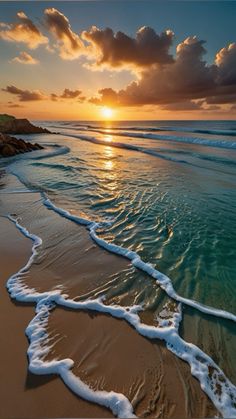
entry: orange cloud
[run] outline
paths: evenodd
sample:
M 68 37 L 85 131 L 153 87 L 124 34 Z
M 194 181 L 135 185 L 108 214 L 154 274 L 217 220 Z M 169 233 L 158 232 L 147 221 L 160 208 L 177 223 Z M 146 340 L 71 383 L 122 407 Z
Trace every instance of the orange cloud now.
M 79 102 L 83 102 L 85 99 L 85 97 L 84 96 L 80 96 L 82 95 L 82 91 L 80 90 L 71 90 L 67 88 L 66 87 L 61 95 L 58 95 L 54 93 L 51 94 L 51 100 L 56 101 L 59 99 L 78 99 Z
M 27 90 L 29 89 L 24 90 L 17 87 L 13 85 L 10 85 L 5 88 L 1 90 L 5 92 L 17 96 L 20 102 L 35 101 L 48 100 L 57 101 L 58 99 L 63 100 L 72 99 L 76 99 L 80 102 L 84 102 L 85 98 L 82 94 L 82 90 L 71 90 L 67 88 L 66 87 L 61 95 L 54 94 L 56 93 L 51 93 L 51 95 L 47 95 L 39 90 Z
M 20 63 L 21 64 L 25 64 L 34 65 L 39 63 L 39 61 L 31 56 L 29 53 L 23 51 L 23 52 L 20 53 L 19 56 L 12 59 L 12 62 Z
M 49 31 L 51 32 L 58 43 L 58 47 L 60 52 L 60 56 L 64 59 L 73 59 L 77 58 L 84 53 L 84 45 L 78 34 L 72 31 L 70 23 L 67 17 L 60 12 L 54 8 L 47 8 L 44 12 L 45 16 L 46 24 Z
M 43 100 L 47 99 L 47 96 L 42 93 L 41 91 L 37 90 L 23 90 L 11 85 L 12 86 L 8 86 L 4 89 L 1 89 L 5 92 L 18 96 L 19 100 L 23 102 L 32 101 L 36 101 Z
M 48 43 L 48 38 L 44 36 L 30 19 L 26 15 L 24 12 L 18 12 L 17 17 L 19 22 L 15 23 L 9 24 L 2 23 L 0 27 L 2 28 L 0 31 L 0 39 L 11 42 L 17 42 L 26 44 L 30 49 L 35 49 L 40 45 Z

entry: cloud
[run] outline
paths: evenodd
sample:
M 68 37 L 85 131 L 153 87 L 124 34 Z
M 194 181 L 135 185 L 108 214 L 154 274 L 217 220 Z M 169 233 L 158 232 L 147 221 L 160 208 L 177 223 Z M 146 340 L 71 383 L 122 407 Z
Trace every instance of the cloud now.
M 218 105 L 211 105 L 209 106 L 204 108 L 204 111 L 221 111 L 222 113 L 222 108 Z
M 49 31 L 51 32 L 58 43 L 58 47 L 60 52 L 60 56 L 64 59 L 69 59 L 73 60 L 73 59 L 77 58 L 84 53 L 84 44 L 77 33 L 73 32 L 69 21 L 67 17 L 61 12 L 54 8 L 48 8 L 44 10 L 46 24 Z
M 54 40 L 51 46 L 47 37 L 43 35 L 30 19 L 22 12 L 17 13 L 18 22 L 10 24 L 0 22 L 0 39 L 15 42 L 22 42 L 32 49 L 44 44 L 45 48 L 51 52 L 58 52 L 62 59 L 70 60 L 75 59 L 83 55 L 87 60 L 90 69 L 104 69 L 114 70 L 127 69 L 136 73 L 136 78 L 128 85 L 122 89 L 116 91 L 108 86 L 99 90 L 97 95 L 88 99 L 90 103 L 98 105 L 117 106 L 128 106 L 157 105 L 166 110 L 181 110 L 212 109 L 222 104 L 236 104 L 236 43 L 231 43 L 218 51 L 212 63 L 207 63 L 204 58 L 206 52 L 205 41 L 191 35 L 177 45 L 175 54 L 171 53 L 174 34 L 170 29 L 159 34 L 152 28 L 145 26 L 140 28 L 133 37 L 120 31 L 115 33 L 111 28 L 101 29 L 94 26 L 89 30 L 78 33 L 74 32 L 67 17 L 57 9 L 50 7 L 44 10 L 45 27 L 53 36 Z M 82 102 L 85 98 L 80 90 L 71 90 L 67 88 L 60 94 L 53 93 L 48 96 L 38 90 L 21 90 L 14 86 L 8 86 L 3 90 L 18 96 L 20 101 L 49 99 L 53 101 L 76 100 Z M 26 52 L 22 52 L 11 61 L 26 64 L 36 64 L 37 60 Z
M 163 110 L 176 111 L 187 111 L 198 110 L 202 110 L 203 108 L 204 101 L 203 100 L 195 102 L 190 100 L 188 101 L 179 102 L 175 103 L 171 103 L 164 105 L 161 106 L 162 111 Z
M 27 90 L 23 90 L 11 85 L 12 86 L 8 86 L 4 89 L 2 89 L 2 91 L 18 96 L 18 97 L 21 102 L 34 101 L 38 101 L 47 99 L 47 96 L 42 93 L 41 91 L 37 90 L 31 90 L 33 91 Z
M 24 108 L 24 106 L 22 105 L 11 102 L 8 102 L 7 107 L 10 108 Z
M 51 93 L 50 98 L 52 101 L 57 101 L 58 99 L 58 95 L 54 93 Z
M 208 104 L 223 104 L 232 103 L 236 103 L 236 85 L 235 87 L 235 93 L 229 94 L 222 94 L 224 93 L 219 94 L 219 91 L 217 96 L 211 96 L 205 99 Z
M 82 91 L 78 90 L 74 90 L 74 91 L 67 88 L 65 88 L 63 94 L 62 93 L 61 98 L 69 99 L 72 98 L 76 98 L 81 95 Z
M 11 42 L 18 42 L 26 44 L 30 49 L 35 49 L 40 45 L 48 43 L 48 38 L 44 36 L 30 19 L 29 19 L 24 12 L 18 12 L 17 14 L 18 22 L 10 24 L 1 23 L 0 28 L 2 28 L 0 31 L 0 39 Z
M 78 99 L 79 102 L 83 102 L 85 99 L 85 97 L 84 96 L 80 96 L 82 95 L 82 91 L 80 90 L 71 90 L 67 88 L 66 87 L 61 95 L 58 95 L 54 93 L 51 94 L 51 100 L 56 101 L 59 99 L 63 100 L 64 99 Z
M 235 45 L 234 43 L 217 53 L 214 64 L 208 65 L 204 59 L 204 55 L 206 52 L 204 45 L 206 43 L 195 36 L 187 38 L 177 46 L 174 62 L 163 65 L 156 65 L 141 71 L 139 80 L 131 82 L 126 88 L 118 91 L 108 88 L 100 90 L 97 97 L 90 98 L 90 102 L 100 105 L 119 106 L 135 106 L 151 104 L 162 105 L 171 108 L 180 107 L 180 103 L 195 107 L 193 100 L 204 99 L 207 103 L 212 104 L 234 102 L 236 93 L 236 65 L 234 65 L 235 55 Z
M 128 64 L 137 67 L 149 67 L 154 64 L 164 64 L 173 62 L 173 58 L 169 51 L 169 49 L 172 44 L 174 33 L 169 30 L 163 32 L 159 35 L 152 28 L 145 26 L 140 28 L 137 32 L 135 38 L 133 38 L 120 31 L 115 34 L 111 28 L 107 28 L 103 30 L 94 26 L 88 31 L 82 31 L 82 38 L 91 44 L 93 53 L 97 59 L 96 65 L 100 66 L 104 65 L 111 68 L 123 67 Z
M 31 55 L 24 51 L 20 53 L 19 56 L 12 59 L 12 62 L 14 62 L 22 64 L 34 65 L 39 63 L 39 61 L 31 56 Z
M 101 105 L 104 104 L 108 106 L 118 106 L 120 105 L 119 100 L 119 93 L 118 93 L 114 90 L 111 88 L 103 88 L 105 89 L 100 89 L 98 92 L 99 96 L 97 97 L 93 97 L 89 99 L 89 102 L 97 105 Z
M 219 70 L 218 75 L 218 80 L 220 84 L 229 85 L 236 84 L 236 43 L 231 43 L 226 47 L 221 49 L 216 55 L 216 61 L 215 59 L 216 65 L 217 65 Z
M 83 95 L 82 97 L 82 91 L 80 90 L 71 90 L 67 88 L 64 89 L 63 94 L 59 95 L 55 93 L 51 93 L 51 95 L 47 95 L 42 92 L 39 90 L 24 90 L 17 87 L 13 85 L 10 85 L 5 88 L 2 88 L 2 91 L 17 96 L 20 102 L 34 101 L 49 100 L 55 101 L 59 100 L 61 101 L 70 99 L 74 100 L 77 99 L 77 101 L 82 102 L 86 99 Z M 9 104 L 12 102 L 8 102 Z

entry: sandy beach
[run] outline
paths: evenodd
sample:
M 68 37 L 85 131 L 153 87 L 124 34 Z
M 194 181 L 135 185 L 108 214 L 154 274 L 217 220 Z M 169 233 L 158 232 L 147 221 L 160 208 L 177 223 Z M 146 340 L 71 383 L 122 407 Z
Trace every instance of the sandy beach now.
M 236 46 L 235 29 L 236 1 L 124 0 L 78 0 L 58 2 L 7 0 L 0 2 L 0 243 L 0 396 L 0 419 L 49 419 L 114 418 L 181 419 L 236 418 L 236 187 Z
M 1 237 L 5 237 L 0 243 L 1 289 L 1 303 L 0 307 L 1 319 L 0 326 L 1 336 L 5 336 L 1 341 L 1 358 L 5 361 L 1 363 L 1 375 L 2 379 L 0 416 L 2 419 L 13 418 L 31 418 L 48 417 L 52 418 L 59 417 L 112 417 L 112 415 L 107 409 L 94 405 L 90 404 L 83 400 L 78 398 L 67 389 L 62 381 L 57 376 L 37 376 L 28 372 L 28 364 L 26 351 L 28 347 L 28 342 L 25 334 L 25 330 L 28 324 L 34 315 L 34 307 L 21 304 L 11 300 L 5 287 L 7 279 L 21 267 L 25 264 L 31 253 L 32 243 L 23 236 L 14 226 L 11 222 L 0 216 L 0 223 Z
M 39 290 L 55 288 L 59 285 L 72 296 L 88 295 L 90 287 L 100 287 L 106 279 L 115 274 L 116 270 L 129 268 L 127 260 L 110 254 L 92 243 L 85 228 L 77 226 L 44 207 L 38 193 L 10 193 L 20 186 L 14 177 L 4 179 L 8 185 L 2 191 L 1 202 L 1 215 L 0 219 L 2 236 L 0 252 L 1 262 L 1 314 L 5 321 L 1 323 L 1 333 L 5 338 L 1 347 L 1 355 L 4 360 L 2 373 L 5 383 L 3 387 L 1 410 L 1 418 L 72 417 L 108 417 L 113 416 L 109 410 L 85 401 L 73 394 L 57 376 L 37 376 L 27 372 L 27 359 L 26 354 L 28 343 L 24 333 L 26 327 L 34 315 L 34 307 L 11 301 L 5 287 L 8 277 L 25 264 L 31 254 L 32 242 L 24 237 L 4 215 L 16 213 L 23 224 L 33 232 L 41 236 L 44 244 L 36 262 L 26 277 L 26 284 Z M 124 321 L 91 311 L 75 311 L 56 307 L 49 317 L 48 330 L 52 345 L 47 360 L 69 358 L 75 362 L 73 373 L 94 390 L 101 390 L 121 392 L 131 401 L 136 414 L 143 417 L 208 417 L 216 414 L 216 410 L 208 398 L 201 390 L 198 381 L 191 376 L 189 366 L 169 352 L 161 341 L 151 342 L 135 332 L 133 328 Z M 62 242 L 64 251 L 60 248 L 59 232 L 68 238 Z M 53 235 L 55 242 L 48 241 Z M 54 262 L 49 265 L 48 258 Z

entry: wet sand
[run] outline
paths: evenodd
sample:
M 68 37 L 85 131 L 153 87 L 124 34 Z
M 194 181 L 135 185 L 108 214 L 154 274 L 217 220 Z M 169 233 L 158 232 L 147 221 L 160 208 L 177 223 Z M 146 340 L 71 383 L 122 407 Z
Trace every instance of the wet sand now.
M 0 246 L 0 298 L 1 302 L 0 307 L 0 328 L 1 342 L 0 349 L 1 365 L 0 369 L 1 381 L 0 390 L 1 394 L 0 413 L 0 419 L 15 419 L 21 418 L 28 419 L 32 418 L 81 417 L 112 417 L 111 412 L 106 409 L 99 406 L 92 405 L 79 398 L 66 388 L 63 382 L 57 376 L 37 376 L 28 372 L 28 365 L 26 352 L 28 347 L 28 342 L 24 331 L 34 315 L 34 307 L 17 303 L 11 300 L 5 287 L 6 282 L 10 275 L 18 271 L 27 261 L 31 253 L 32 242 L 24 237 L 15 227 L 11 222 L 4 218 L 0 217 L 0 229 L 1 233 Z
M 110 316 L 89 311 L 85 312 L 75 311 L 56 308 L 52 313 L 49 319 L 48 333 L 50 337 L 56 336 L 54 346 L 47 359 L 60 358 L 72 358 L 75 364 L 72 372 L 95 390 L 101 390 L 121 392 L 133 403 L 135 414 L 141 417 L 171 417 L 175 418 L 206 417 L 214 416 L 216 412 L 211 403 L 200 389 L 198 381 L 191 376 L 189 366 L 169 352 L 161 341 L 151 341 L 141 336 L 128 324 L 123 320 L 115 319 Z
M 93 388 L 121 392 L 132 401 L 136 414 L 148 417 L 212 417 L 218 413 L 208 398 L 201 390 L 198 381 L 191 376 L 189 366 L 169 352 L 161 341 L 152 342 L 137 334 L 135 330 L 123 320 L 115 319 L 108 315 L 68 310 L 56 307 L 50 316 L 48 330 L 55 343 L 47 358 L 72 358 L 75 363 L 73 372 Z M 73 394 L 57 376 L 37 376 L 27 373 L 27 361 L 26 354 L 28 343 L 23 331 L 34 315 L 33 307 L 17 304 L 11 301 L 5 289 L 5 283 L 8 277 L 26 263 L 31 252 L 32 242 L 23 237 L 11 222 L 0 217 L 1 238 L 0 243 L 1 287 L 1 315 L 4 320 L 1 324 L 1 334 L 4 338 L 1 348 L 1 358 L 5 360 L 2 367 L 2 390 L 1 418 L 72 417 L 112 417 L 111 412 L 104 408 L 85 402 Z M 44 207 L 39 194 L 35 193 L 23 193 L 0 196 L 1 214 L 13 213 L 20 217 L 20 222 L 32 232 L 43 238 L 43 245 L 35 264 L 27 275 L 26 283 L 42 291 L 60 288 L 74 298 L 86 298 L 94 289 L 103 290 L 116 273 L 129 268 L 129 261 L 102 250 L 92 242 L 86 229 L 70 222 Z

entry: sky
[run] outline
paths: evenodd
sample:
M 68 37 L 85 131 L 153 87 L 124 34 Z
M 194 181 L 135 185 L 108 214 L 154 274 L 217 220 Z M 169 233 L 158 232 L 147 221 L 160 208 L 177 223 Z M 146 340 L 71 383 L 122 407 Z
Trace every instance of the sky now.
M 126 0 L 86 1 L 68 1 L 0 2 L 0 112 L 31 119 L 94 120 L 105 119 L 130 120 L 161 119 L 236 119 L 236 1 L 190 1 Z

